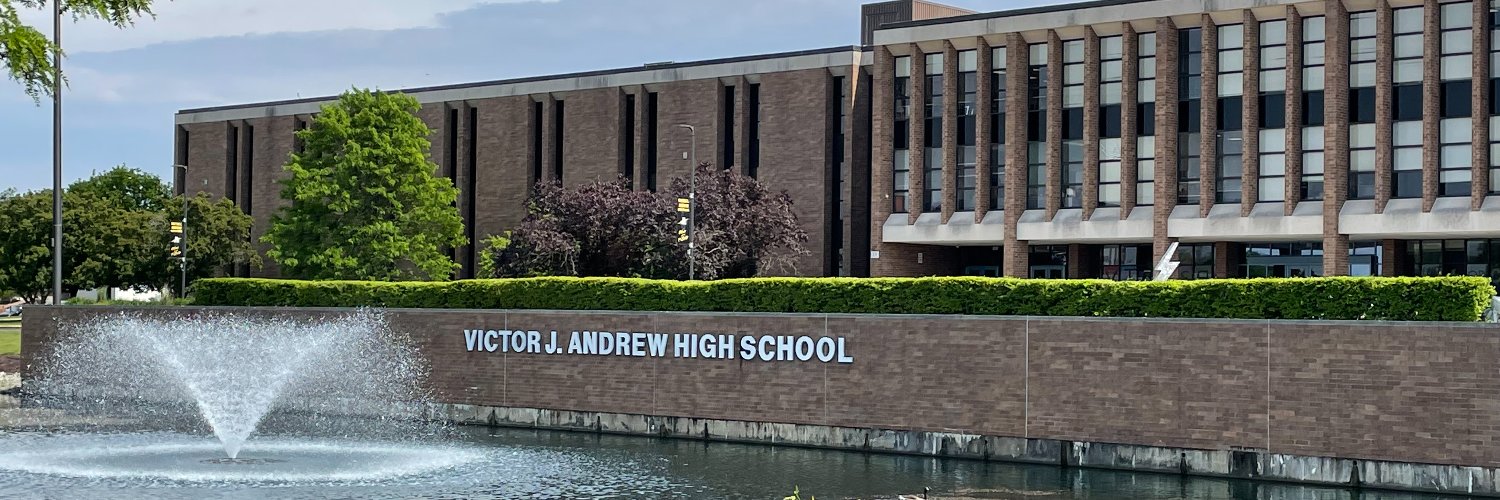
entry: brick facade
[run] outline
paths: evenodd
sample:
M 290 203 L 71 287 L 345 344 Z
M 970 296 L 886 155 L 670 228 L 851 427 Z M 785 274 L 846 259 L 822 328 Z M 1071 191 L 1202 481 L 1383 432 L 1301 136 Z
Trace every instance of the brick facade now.
M 1500 419 L 1492 409 L 1500 404 L 1500 381 L 1489 375 L 1500 358 L 1500 339 L 1495 326 L 1484 324 L 901 316 L 650 313 L 404 310 L 387 315 L 395 331 L 408 333 L 430 368 L 428 383 L 440 402 L 494 406 L 962 433 L 1217 450 L 1238 449 L 1298 455 L 1494 467 L 1500 465 Z M 564 342 L 572 330 L 844 337 L 852 363 L 774 362 L 665 357 L 592 356 L 467 352 L 463 329 L 556 329 Z M 28 363 L 42 359 L 57 325 L 117 310 L 112 308 L 61 308 L 26 317 L 23 354 Z M 306 319 L 328 311 L 261 310 L 251 314 L 283 314 Z M 158 310 L 142 314 L 180 314 Z

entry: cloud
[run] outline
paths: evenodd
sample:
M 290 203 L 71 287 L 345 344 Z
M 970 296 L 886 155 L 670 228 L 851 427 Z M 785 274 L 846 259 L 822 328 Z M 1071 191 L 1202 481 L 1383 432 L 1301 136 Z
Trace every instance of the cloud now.
M 153 7 L 156 17 L 143 19 L 130 28 L 122 30 L 93 19 L 64 25 L 64 49 L 72 54 L 126 50 L 168 42 L 176 42 L 218 37 L 346 30 L 396 30 L 439 26 L 442 15 L 470 9 L 485 4 L 554 1 L 550 0 L 258 0 L 251 2 L 240 0 L 157 0 Z M 50 35 L 50 9 L 22 12 L 22 20 L 37 27 Z

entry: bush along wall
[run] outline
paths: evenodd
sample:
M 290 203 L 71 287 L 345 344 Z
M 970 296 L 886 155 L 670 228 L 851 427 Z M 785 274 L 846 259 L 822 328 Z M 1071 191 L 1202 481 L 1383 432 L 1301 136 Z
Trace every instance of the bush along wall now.
M 1092 280 L 1043 280 L 965 277 L 900 278 L 762 278 L 690 282 L 646 279 L 549 277 L 539 278 L 421 282 L 315 281 L 224 278 L 199 280 L 193 287 L 195 305 L 230 306 L 354 307 L 751 312 L 1010 315 L 1124 317 L 1443 321 L 1480 321 L 1495 291 L 1488 280 L 1480 277 L 1245 279 L 1152 282 Z

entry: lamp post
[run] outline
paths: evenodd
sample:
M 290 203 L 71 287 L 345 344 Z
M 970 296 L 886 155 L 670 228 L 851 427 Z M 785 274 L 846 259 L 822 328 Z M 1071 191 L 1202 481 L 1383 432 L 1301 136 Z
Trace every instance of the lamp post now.
M 694 126 L 685 124 L 679 124 L 678 128 L 686 128 L 690 133 L 691 140 L 690 151 L 690 189 L 688 194 L 689 202 L 689 224 L 688 228 L 689 238 L 688 247 L 689 267 L 689 280 L 693 280 L 695 273 L 695 223 L 696 201 L 695 197 L 696 189 L 696 171 L 698 165 L 696 161 L 696 130 Z
M 181 221 L 182 225 L 180 266 L 181 272 L 181 286 L 178 292 L 184 297 L 186 296 L 187 276 L 186 264 L 187 260 L 186 249 L 186 230 L 188 219 L 188 214 L 190 197 L 186 187 L 188 168 L 186 165 L 174 164 L 173 169 L 179 168 L 183 170 L 182 181 L 179 183 L 184 201 L 182 209 L 182 217 Z
M 53 236 L 54 251 L 53 256 L 53 280 L 52 293 L 54 305 L 60 305 L 62 300 L 63 231 L 62 182 L 62 150 L 61 146 L 62 134 L 61 122 L 62 114 L 61 36 L 62 0 L 53 0 L 54 28 L 54 43 L 56 47 L 53 53 L 53 86 L 52 90 L 54 103 L 53 110 L 53 215 L 54 219 Z

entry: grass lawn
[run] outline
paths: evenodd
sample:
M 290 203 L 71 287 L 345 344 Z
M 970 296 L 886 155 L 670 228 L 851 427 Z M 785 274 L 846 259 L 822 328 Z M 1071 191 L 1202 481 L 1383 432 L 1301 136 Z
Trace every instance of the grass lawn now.
M 19 354 L 20 348 L 20 343 L 21 325 L 20 318 L 4 318 L 0 320 L 0 356 L 9 355 L 15 355 Z

